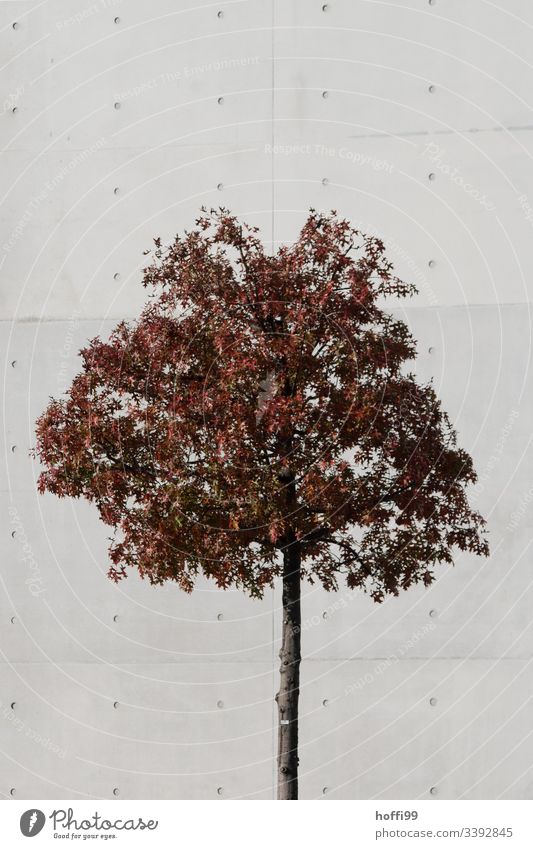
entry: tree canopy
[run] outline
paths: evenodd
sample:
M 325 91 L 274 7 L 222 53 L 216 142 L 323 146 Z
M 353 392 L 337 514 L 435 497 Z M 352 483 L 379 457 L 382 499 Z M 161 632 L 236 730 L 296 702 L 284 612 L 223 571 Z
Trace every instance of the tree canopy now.
M 143 278 L 150 295 L 138 321 L 118 323 L 107 342 L 95 337 L 81 352 L 82 367 L 65 397 L 52 401 L 37 422 L 37 452 L 44 466 L 38 482 L 40 491 L 88 499 L 96 504 L 103 521 L 114 529 L 110 547 L 110 577 L 118 582 L 132 566 L 155 585 L 170 580 L 189 592 L 200 570 L 224 589 L 232 585 L 258 597 L 282 570 L 282 551 L 296 540 L 301 544 L 302 577 L 334 590 L 340 582 L 367 590 L 377 602 L 418 582 L 431 584 L 437 563 L 452 563 L 455 549 L 487 555 L 483 518 L 469 507 L 465 487 L 477 479 L 470 456 L 458 447 L 453 428 L 430 383 L 420 384 L 407 367 L 417 352 L 407 325 L 386 311 L 383 298 L 410 296 L 416 289 L 396 278 L 379 239 L 364 235 L 334 213 L 326 215 L 311 210 L 296 242 L 270 255 L 264 249 L 256 229 L 240 222 L 225 209 L 203 211 L 194 228 L 164 248 L 157 238 Z

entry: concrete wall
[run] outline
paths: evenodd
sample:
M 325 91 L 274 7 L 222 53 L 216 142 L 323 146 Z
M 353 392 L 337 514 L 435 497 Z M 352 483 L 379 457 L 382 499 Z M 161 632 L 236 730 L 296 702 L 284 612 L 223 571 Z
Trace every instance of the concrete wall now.
M 293 239 L 309 208 L 335 209 L 384 239 L 399 273 L 418 284 L 420 294 L 402 310 L 420 344 L 420 377 L 432 377 L 481 475 L 471 499 L 489 520 L 492 557 L 486 562 L 461 555 L 429 591 L 417 589 L 377 607 L 365 596 L 304 588 L 301 784 L 302 798 L 531 798 L 533 794 L 533 645 L 530 541 L 532 528 L 530 322 L 533 223 L 531 6 L 524 0 L 497 5 L 477 0 L 331 0 L 234 0 L 222 3 L 130 0 L 4 0 L 0 5 L 3 66 L 0 96 L 1 149 L 0 330 L 4 360 L 1 470 L 0 715 L 0 794 L 24 798 L 273 798 L 279 595 L 272 592 L 262 604 L 202 583 L 190 598 L 171 586 L 154 590 L 133 576 L 117 587 L 107 580 L 106 531 L 87 504 L 36 496 L 36 466 L 29 457 L 35 417 L 77 370 L 76 352 L 88 337 L 107 332 L 117 318 L 134 317 L 143 303 L 142 252 L 157 234 L 165 241 L 192 222 L 200 206 L 224 204 L 261 228 L 267 243 Z

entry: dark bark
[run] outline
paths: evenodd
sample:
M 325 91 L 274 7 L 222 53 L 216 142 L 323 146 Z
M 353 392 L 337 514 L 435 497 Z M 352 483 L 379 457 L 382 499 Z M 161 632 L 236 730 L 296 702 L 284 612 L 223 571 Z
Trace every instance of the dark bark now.
M 280 689 L 276 697 L 278 708 L 278 800 L 298 799 L 298 708 L 301 653 L 301 621 L 300 598 L 301 570 L 301 544 L 294 540 L 284 549 L 282 605 L 283 609 L 282 642 L 280 653 Z

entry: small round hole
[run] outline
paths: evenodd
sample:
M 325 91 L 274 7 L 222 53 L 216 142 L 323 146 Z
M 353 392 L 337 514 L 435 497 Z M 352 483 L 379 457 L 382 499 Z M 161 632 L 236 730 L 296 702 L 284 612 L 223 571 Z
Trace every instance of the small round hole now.
M 16 702 L 12 702 L 10 706 L 11 708 L 11 710 L 15 710 L 16 706 Z
M 224 16 L 224 12 L 221 10 L 220 9 L 217 13 L 217 17 L 220 19 L 222 19 Z
M 11 533 L 12 538 L 14 539 L 16 536 L 16 532 L 14 529 Z
M 15 624 L 16 622 L 16 617 L 12 616 L 10 620 L 11 624 Z
M 113 618 L 113 622 L 115 622 L 115 623 L 119 620 L 119 616 L 118 615 L 114 615 Z
M 428 0 L 430 6 L 431 5 L 436 5 L 436 0 Z
M 16 794 L 16 790 L 15 788 L 11 788 L 10 790 L 10 794 L 11 796 L 15 796 Z
M 432 608 L 429 612 L 429 616 L 432 618 L 438 617 L 437 616 L 437 610 L 433 609 Z M 433 349 L 430 349 L 430 353 L 431 351 Z
M 16 445 L 12 445 L 11 448 L 11 452 L 14 453 L 16 452 L 16 447 L 17 447 Z
M 437 705 L 437 699 L 434 697 L 433 697 L 429 699 L 429 705 L 433 707 Z
M 430 268 L 434 268 L 436 265 L 436 261 L 432 259 L 428 262 L 429 269 Z
M 322 615 L 322 617 L 324 620 L 328 619 L 328 612 L 326 611 L 324 611 Z
M 428 179 L 431 181 L 435 180 L 436 176 L 434 172 L 432 172 L 428 174 Z
M 436 89 L 435 90 L 435 85 L 432 84 L 428 86 L 428 92 L 430 93 L 434 93 Z
M 113 192 L 116 196 L 117 195 L 120 193 L 120 189 L 119 187 L 115 187 L 113 190 Z
M 325 795 L 329 792 L 329 788 L 328 786 L 324 786 L 322 790 L 322 794 Z
M 324 4 L 322 7 L 322 11 L 325 12 L 327 12 L 329 9 L 329 4 Z
M 121 19 L 118 16 L 114 18 L 114 23 L 118 25 L 119 24 Z
M 223 787 L 218 787 L 217 790 L 217 794 L 220 796 L 224 795 L 223 794 Z
M 326 707 L 329 705 L 329 701 L 328 699 L 324 699 L 322 702 L 322 704 L 325 708 Z
M 115 701 L 113 704 L 113 708 L 115 709 L 118 709 L 119 707 L 119 702 Z
M 224 187 L 223 184 L 224 183 L 218 183 L 217 186 L 217 190 L 222 191 Z
M 433 354 L 435 349 L 433 348 L 435 347 L 431 346 L 428 349 L 428 353 L 431 354 Z M 430 616 L 434 616 L 436 615 L 436 611 L 430 611 Z
M 218 613 L 217 615 L 217 619 L 218 621 L 222 621 L 224 617 L 223 613 Z
M 121 103 L 117 101 L 117 102 L 114 103 L 114 106 L 115 110 L 119 110 L 121 107 Z
M 222 700 L 218 700 L 217 703 L 217 708 L 222 709 L 224 706 L 224 702 Z
M 322 92 L 322 98 L 326 99 L 327 98 L 329 97 L 329 92 L 326 90 Z
M 119 280 L 121 276 L 118 272 L 114 274 L 113 279 L 115 280 Z
M 327 186 L 329 182 L 328 178 L 323 178 L 322 181 L 321 180 L 323 186 Z
M 222 105 L 224 102 L 224 97 L 222 96 L 220 96 L 217 100 L 218 105 Z
M 16 106 L 15 105 L 12 109 L 12 113 L 14 114 L 18 112 L 18 107 Z
M 114 796 L 118 796 L 120 795 L 120 791 L 119 788 L 114 788 L 113 790 L 113 794 Z
M 430 788 L 430 794 L 434 796 L 437 795 L 438 791 L 437 787 L 434 786 Z
M 12 28 L 15 30 L 19 29 L 20 25 L 19 22 L 15 21 L 14 23 L 13 21 Z

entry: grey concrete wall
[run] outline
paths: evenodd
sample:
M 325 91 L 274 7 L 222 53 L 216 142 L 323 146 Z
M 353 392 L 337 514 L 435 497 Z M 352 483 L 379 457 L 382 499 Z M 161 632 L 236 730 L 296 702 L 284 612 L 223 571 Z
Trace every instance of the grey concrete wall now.
M 89 505 L 36 496 L 36 466 L 29 457 L 35 417 L 77 370 L 76 352 L 88 337 L 107 332 L 117 318 L 135 317 L 143 302 L 142 253 L 156 234 L 166 240 L 191 223 L 201 205 L 224 205 L 261 227 L 267 243 L 293 239 L 310 206 L 336 210 L 383 238 L 399 273 L 418 284 L 420 294 L 401 310 L 420 343 L 419 374 L 434 383 L 481 475 L 471 499 L 489 520 L 492 557 L 485 562 L 461 555 L 429 591 L 416 589 L 376 607 L 366 596 L 304 588 L 301 786 L 303 798 L 530 798 L 533 794 L 533 707 L 531 550 L 533 483 L 531 475 L 531 274 L 533 265 L 532 10 L 526 0 L 490 3 L 479 0 L 331 0 L 236 0 L 222 3 L 125 0 L 1 2 L 0 330 L 3 359 L 0 639 L 0 794 L 7 798 L 273 798 L 279 594 L 269 594 L 262 603 L 203 584 L 188 598 L 172 586 L 154 589 L 134 577 L 116 587 L 107 580 L 106 534 Z

